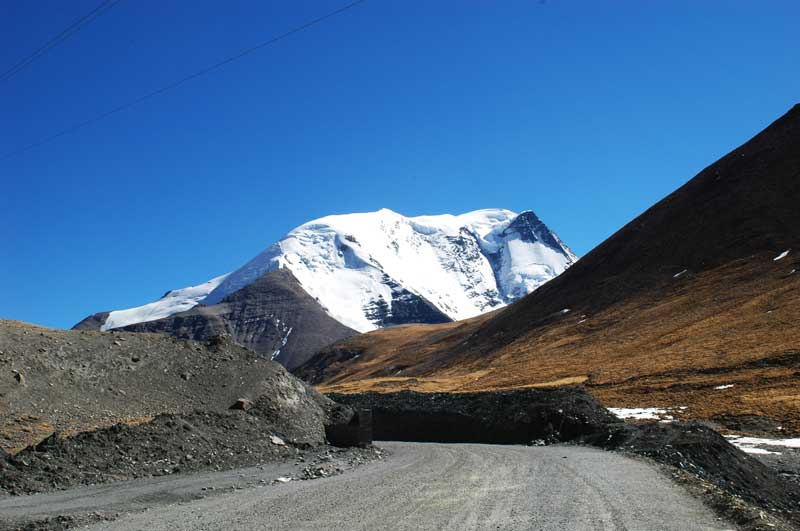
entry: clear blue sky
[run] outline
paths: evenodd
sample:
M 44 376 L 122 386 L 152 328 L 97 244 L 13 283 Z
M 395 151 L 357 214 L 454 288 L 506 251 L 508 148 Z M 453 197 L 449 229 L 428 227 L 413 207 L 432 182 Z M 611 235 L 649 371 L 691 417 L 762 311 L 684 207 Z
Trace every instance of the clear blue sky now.
M 107 120 L 0 163 L 0 316 L 67 328 L 89 313 L 147 303 L 170 289 L 193 284 L 234 269 L 296 225 L 322 215 L 389 208 L 407 215 L 465 211 L 487 207 L 534 210 L 578 253 L 583 255 L 621 226 L 729 150 L 742 143 L 800 100 L 800 3 L 795 1 L 460 1 L 369 0 L 357 8 Z M 0 87 L 0 155 L 132 99 L 341 5 L 336 1 L 123 0 L 104 15 Z M 97 0 L 0 1 L 0 70 L 5 70 L 101 2 Z

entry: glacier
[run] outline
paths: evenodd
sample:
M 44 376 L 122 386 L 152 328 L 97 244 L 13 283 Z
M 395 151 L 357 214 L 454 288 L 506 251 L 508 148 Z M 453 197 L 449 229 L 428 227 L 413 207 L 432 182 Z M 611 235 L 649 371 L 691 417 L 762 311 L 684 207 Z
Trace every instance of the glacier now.
M 362 332 L 380 327 L 368 310 L 377 302 L 390 307 L 397 285 L 424 299 L 453 320 L 465 319 L 512 302 L 564 271 L 578 258 L 530 211 L 519 214 L 503 209 L 483 209 L 464 214 L 407 217 L 387 209 L 374 212 L 327 216 L 301 225 L 227 277 L 203 302 L 210 305 L 254 281 L 265 273 L 278 268 L 289 268 L 307 292 L 319 301 L 330 315 L 345 325 Z

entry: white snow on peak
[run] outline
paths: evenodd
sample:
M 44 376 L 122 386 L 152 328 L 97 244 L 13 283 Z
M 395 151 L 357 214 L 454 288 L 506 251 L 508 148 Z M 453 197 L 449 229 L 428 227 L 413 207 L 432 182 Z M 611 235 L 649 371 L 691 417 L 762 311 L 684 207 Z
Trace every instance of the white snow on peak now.
M 137 323 L 155 320 L 180 312 L 188 310 L 195 306 L 219 285 L 228 275 L 226 274 L 214 278 L 202 284 L 170 291 L 157 301 L 137 307 L 124 310 L 112 311 L 100 329 L 104 331 Z
M 387 209 L 375 212 L 325 216 L 299 226 L 229 276 L 204 300 L 204 304 L 214 304 L 229 294 L 250 284 L 267 272 L 280 268 L 289 269 L 309 294 L 318 300 L 330 315 L 344 324 L 359 331 L 377 329 L 376 307 L 391 312 L 393 299 L 404 293 L 422 297 L 453 320 L 464 319 L 504 305 L 525 295 L 559 274 L 578 259 L 531 211 L 519 214 L 503 209 L 483 209 L 459 215 L 439 215 L 407 217 Z

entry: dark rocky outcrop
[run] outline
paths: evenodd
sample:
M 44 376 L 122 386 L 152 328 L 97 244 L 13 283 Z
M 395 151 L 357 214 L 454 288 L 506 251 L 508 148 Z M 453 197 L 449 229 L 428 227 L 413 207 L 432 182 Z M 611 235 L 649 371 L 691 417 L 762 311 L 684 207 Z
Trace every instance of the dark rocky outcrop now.
M 372 409 L 373 435 L 376 440 L 501 443 L 506 444 L 528 444 L 535 440 L 553 442 L 593 439 L 609 433 L 609 426 L 623 426 L 622 422 L 597 403 L 588 393 L 576 388 L 549 390 L 532 389 L 485 393 L 423 393 L 408 391 L 393 393 L 333 394 L 327 395 L 335 401 L 359 409 Z
M 107 319 L 110 312 L 99 312 L 85 318 L 72 327 L 73 330 L 100 330 Z
M 391 289 L 391 302 L 387 303 L 382 297 L 368 303 L 365 308 L 365 314 L 371 322 L 380 327 L 405 324 L 422 323 L 432 324 L 449 322 L 453 320 L 438 309 L 429 301 L 423 297 L 407 290 L 387 275 L 383 275 L 382 283 Z
M 331 444 L 339 447 L 366 446 L 373 442 L 373 424 L 372 411 L 369 409 L 353 409 L 346 406 L 340 406 L 337 415 L 333 415 L 329 416 L 329 421 L 325 428 L 327 441 Z

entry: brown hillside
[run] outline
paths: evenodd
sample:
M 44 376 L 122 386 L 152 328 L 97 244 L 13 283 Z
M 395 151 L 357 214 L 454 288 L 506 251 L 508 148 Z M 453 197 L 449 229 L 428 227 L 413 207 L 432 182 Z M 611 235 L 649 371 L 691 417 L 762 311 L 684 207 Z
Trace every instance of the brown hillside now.
M 800 210 L 800 106 L 796 106 L 767 129 L 705 170 L 616 233 L 560 276 L 501 312 L 459 323 L 387 329 L 356 337 L 325 350 L 296 372 L 329 390 L 351 392 L 365 389 L 478 390 L 585 382 L 596 396 L 610 406 L 689 406 L 682 414 L 696 418 L 753 415 L 772 418 L 787 429 L 800 431 Z M 780 260 L 773 260 L 785 251 L 790 252 Z M 734 384 L 725 390 L 713 387 Z

